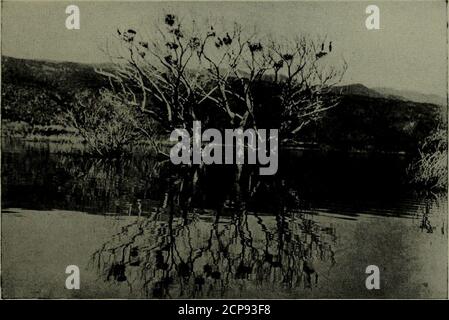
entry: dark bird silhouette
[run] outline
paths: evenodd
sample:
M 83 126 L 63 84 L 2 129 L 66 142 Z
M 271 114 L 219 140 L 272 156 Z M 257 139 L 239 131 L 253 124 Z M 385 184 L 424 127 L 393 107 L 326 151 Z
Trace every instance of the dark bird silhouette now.
M 326 52 L 322 51 L 316 54 L 316 58 L 318 59 L 326 55 L 328 53 Z
M 128 42 L 132 42 L 133 41 L 136 34 L 136 31 L 132 29 L 130 29 L 128 30 L 123 33 L 123 39 Z
M 219 48 L 223 45 L 223 42 L 221 38 L 217 38 L 216 43 L 215 41 L 215 45 L 218 49 Z
M 140 45 L 146 49 L 150 48 L 149 47 L 148 42 L 139 42 Z
M 226 35 L 222 40 L 225 45 L 230 45 L 232 42 L 232 40 L 228 33 L 226 33 Z
M 333 51 L 332 50 L 332 41 L 330 41 L 329 44 L 329 52 Z
M 324 47 L 325 45 L 323 41 L 321 48 L 321 51 L 324 51 Z

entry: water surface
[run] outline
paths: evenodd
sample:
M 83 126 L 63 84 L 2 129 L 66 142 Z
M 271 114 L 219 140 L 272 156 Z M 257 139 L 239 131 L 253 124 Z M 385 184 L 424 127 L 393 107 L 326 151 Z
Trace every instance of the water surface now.
M 418 196 L 408 185 L 405 171 L 407 158 L 399 155 L 375 155 L 289 151 L 281 154 L 279 174 L 274 177 L 260 177 L 245 172 L 238 187 L 233 179 L 233 168 L 206 168 L 197 182 L 192 183 L 195 177 L 190 172 L 175 170 L 151 155 L 137 154 L 126 159 L 107 161 L 88 157 L 59 145 L 5 141 L 2 145 L 2 204 L 3 286 L 6 297 L 84 297 L 189 298 L 236 297 L 240 298 L 389 297 L 447 297 L 447 200 L 443 197 Z M 63 289 L 65 267 L 69 264 L 79 265 L 84 275 L 84 290 L 74 292 Z M 365 268 L 373 263 L 381 269 L 381 290 L 367 290 L 365 286 Z M 29 276 L 32 269 L 37 277 Z

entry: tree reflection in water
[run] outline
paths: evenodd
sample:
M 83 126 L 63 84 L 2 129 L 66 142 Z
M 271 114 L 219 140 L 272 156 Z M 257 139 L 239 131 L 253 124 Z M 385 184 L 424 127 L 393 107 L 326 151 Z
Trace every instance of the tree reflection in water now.
M 116 284 L 125 283 L 131 291 L 139 296 L 155 298 L 170 298 L 225 297 L 243 295 L 246 291 L 275 290 L 298 290 L 311 289 L 319 284 L 319 280 L 336 264 L 332 247 L 336 240 L 336 230 L 332 225 L 325 227 L 321 226 L 302 210 L 290 208 L 281 201 L 281 205 L 276 214 L 259 213 L 247 210 L 245 204 L 227 200 L 227 204 L 213 210 L 184 206 L 180 208 L 179 203 L 189 203 L 192 197 L 182 195 L 186 182 L 177 180 L 165 194 L 160 206 L 154 206 L 141 217 L 136 217 L 133 222 L 125 226 L 98 250 L 92 257 L 92 264 L 103 280 Z
M 2 205 L 6 208 L 24 208 L 44 210 L 57 209 L 109 215 L 121 230 L 106 243 L 101 244 L 91 260 L 101 279 L 133 296 L 169 298 L 184 297 L 259 297 L 270 292 L 279 296 L 299 296 L 295 290 L 315 290 L 326 286 L 328 274 L 335 264 L 336 231 L 334 226 L 316 222 L 326 220 L 307 213 L 328 214 L 358 219 L 358 215 L 370 214 L 385 218 L 394 217 L 412 218 L 417 232 L 430 235 L 447 235 L 447 197 L 433 199 L 428 196 L 391 202 L 376 194 L 370 194 L 376 201 L 358 206 L 353 189 L 367 190 L 364 185 L 355 184 L 349 191 L 340 186 L 332 187 L 334 176 L 315 175 L 324 167 L 314 167 L 312 162 L 302 165 L 280 166 L 281 170 L 274 177 L 262 177 L 245 168 L 243 172 L 230 166 L 179 167 L 150 156 L 138 156 L 108 161 L 86 157 L 81 154 L 54 153 L 16 145 L 12 151 L 2 152 Z M 338 193 L 338 188 L 343 189 L 350 197 L 341 203 L 326 200 L 329 193 Z M 346 162 L 327 161 L 331 167 L 335 162 L 340 166 Z M 303 159 L 294 157 L 295 163 Z

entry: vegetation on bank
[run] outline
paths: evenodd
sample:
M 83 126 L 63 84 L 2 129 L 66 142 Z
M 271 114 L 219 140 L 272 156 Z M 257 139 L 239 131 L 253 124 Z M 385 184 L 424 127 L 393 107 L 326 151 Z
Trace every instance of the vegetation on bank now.
M 436 192 L 443 191 L 447 191 L 448 177 L 448 152 L 447 129 L 437 129 L 433 134 L 427 137 L 419 150 L 419 155 L 409 168 L 410 175 L 413 183 L 427 190 Z

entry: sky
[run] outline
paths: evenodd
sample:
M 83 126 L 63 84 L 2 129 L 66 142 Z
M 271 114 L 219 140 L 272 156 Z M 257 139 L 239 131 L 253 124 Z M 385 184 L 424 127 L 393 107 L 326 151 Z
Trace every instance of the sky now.
M 333 42 L 333 59 L 347 61 L 348 67 L 343 83 L 361 83 L 369 87 L 386 87 L 445 96 L 448 89 L 447 78 L 447 10 L 445 1 L 341 1 L 266 1 L 262 2 L 200 1 L 195 2 L 115 1 L 15 1 L 2 1 L 2 55 L 31 59 L 42 59 L 91 63 L 102 62 L 107 59 L 100 49 L 105 46 L 107 38 L 115 34 L 117 27 L 152 27 L 163 14 L 174 10 L 178 15 L 194 17 L 199 20 L 209 17 L 219 18 L 257 27 L 260 32 L 273 35 L 282 34 L 287 37 L 299 34 L 324 35 Z M 65 8 L 72 3 L 80 7 L 81 30 L 68 30 L 65 26 L 66 15 Z M 365 23 L 367 16 L 364 9 L 371 4 L 376 4 L 380 10 L 380 30 L 367 30 Z

